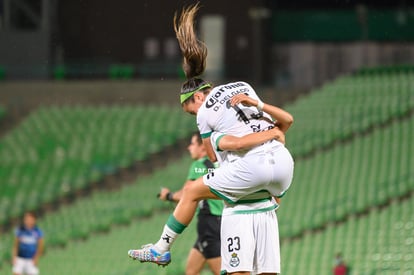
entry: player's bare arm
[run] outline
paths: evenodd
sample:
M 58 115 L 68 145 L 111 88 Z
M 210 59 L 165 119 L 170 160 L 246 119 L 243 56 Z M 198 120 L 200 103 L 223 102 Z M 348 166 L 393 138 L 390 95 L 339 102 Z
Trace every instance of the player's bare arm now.
M 179 190 L 174 192 L 171 192 L 171 190 L 165 187 L 162 187 L 160 192 L 159 195 L 159 199 L 165 201 L 172 201 L 177 202 L 181 199 L 182 195 L 182 189 Z M 189 180 L 188 180 L 184 183 L 183 188 L 187 185 L 192 183 L 195 181 Z M 169 199 L 168 196 L 172 196 Z M 169 194 L 170 192 L 170 195 Z
M 18 249 L 19 241 L 17 237 L 15 237 L 14 240 L 12 250 L 12 264 L 14 265 L 16 261 L 17 257 L 17 253 Z
M 242 137 L 238 137 L 227 135 L 223 136 L 220 140 L 218 145 L 219 145 L 220 150 L 233 151 L 246 150 L 261 144 L 270 140 L 275 139 L 281 141 L 283 144 L 285 140 L 285 134 L 277 127 L 266 131 L 256 133 L 252 133 Z
M 33 259 L 33 261 L 36 267 L 37 265 L 38 267 L 38 263 L 39 259 L 43 252 L 44 246 L 44 242 L 42 237 L 40 240 L 39 238 L 38 244 L 37 251 Z

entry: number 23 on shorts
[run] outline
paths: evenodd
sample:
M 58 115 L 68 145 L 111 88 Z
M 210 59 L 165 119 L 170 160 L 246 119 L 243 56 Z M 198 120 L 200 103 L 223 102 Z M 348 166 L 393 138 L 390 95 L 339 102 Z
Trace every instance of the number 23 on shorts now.
M 236 236 L 235 237 L 231 237 L 227 238 L 228 250 L 228 252 L 240 251 L 240 237 Z

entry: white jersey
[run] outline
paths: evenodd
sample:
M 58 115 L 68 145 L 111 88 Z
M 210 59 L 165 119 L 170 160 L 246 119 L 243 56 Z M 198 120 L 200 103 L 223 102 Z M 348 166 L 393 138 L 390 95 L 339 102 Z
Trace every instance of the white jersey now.
M 221 234 L 221 269 L 224 274 L 242 271 L 248 271 L 254 274 L 269 273 L 280 273 L 280 249 L 277 217 L 275 211 L 278 206 L 274 199 L 257 200 L 257 192 L 243 197 L 243 201 L 251 201 L 246 203 L 229 204 L 227 199 L 222 213 Z M 218 145 L 219 141 L 225 134 L 218 132 L 213 132 L 210 137 L 213 149 L 214 149 L 220 166 L 229 167 L 235 158 L 232 152 L 224 151 L 220 151 Z M 260 195 L 265 198 L 271 195 L 267 192 Z
M 213 132 L 212 134 L 211 132 L 210 140 L 217 159 L 217 161 L 220 165 L 220 166 L 224 165 L 228 163 L 233 159 L 231 151 L 223 151 L 219 149 L 219 144 L 218 144 L 221 138 L 225 136 L 225 134 L 220 132 Z
M 235 82 L 215 87 L 207 96 L 205 101 L 198 111 L 197 114 L 197 124 L 202 138 L 209 138 L 212 132 L 220 132 L 239 137 L 255 132 L 265 131 L 274 127 L 274 124 L 271 117 L 266 113 L 258 111 L 256 107 L 247 107 L 240 104 L 231 107 L 229 99 L 238 94 L 245 94 L 254 99 L 259 99 L 255 91 L 248 83 L 242 82 Z
M 265 211 L 276 209 L 278 206 L 274 200 L 270 200 L 270 193 L 260 189 L 258 191 L 254 186 L 253 188 L 254 192 L 246 192 L 249 188 L 250 185 L 255 185 L 254 183 L 257 179 L 257 177 L 248 177 L 247 182 L 243 183 L 247 178 L 243 180 L 237 180 L 235 188 L 241 188 L 244 190 L 240 194 L 238 190 L 236 193 L 239 193 L 241 201 L 235 205 L 232 203 L 228 204 L 229 200 L 224 200 L 226 205 L 222 215 L 227 215 L 236 214 L 240 212 L 239 210 L 244 213 L 248 212 L 252 209 L 254 213 L 257 209 L 268 209 Z M 216 183 L 224 182 L 226 187 L 230 189 L 232 184 L 230 182 L 235 181 L 228 177 L 235 173 L 236 175 L 240 174 L 237 170 L 237 165 L 236 160 L 243 161 L 244 158 L 229 151 L 221 151 L 218 146 L 220 139 L 226 135 L 224 133 L 214 132 L 211 135 L 210 140 L 218 162 L 221 171 L 226 170 L 230 170 L 222 174 L 226 174 L 226 180 L 222 180 L 219 175 L 215 176 L 215 183 L 211 183 L 209 178 L 210 187 L 217 187 Z M 256 169 L 257 161 L 248 166 L 255 171 L 261 171 Z M 251 155 L 249 159 L 254 158 Z M 249 202 L 248 204 L 244 204 L 244 202 Z M 277 195 L 281 195 L 278 191 Z M 232 198 L 231 201 L 235 202 Z M 282 145 L 281 148 L 285 148 Z M 220 175 L 220 171 L 217 171 Z M 218 189 L 222 191 L 222 188 Z M 234 196 L 236 194 L 232 192 Z

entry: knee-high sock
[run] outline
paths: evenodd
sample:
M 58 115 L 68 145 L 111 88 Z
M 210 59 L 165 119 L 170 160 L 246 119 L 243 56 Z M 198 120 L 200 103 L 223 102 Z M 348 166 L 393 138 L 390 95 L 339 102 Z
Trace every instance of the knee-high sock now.
M 178 235 L 182 233 L 186 227 L 186 225 L 182 224 L 176 220 L 174 216 L 170 215 L 163 229 L 163 231 L 159 240 L 155 245 L 154 243 L 154 249 L 161 254 L 167 251 L 169 251 L 171 246 L 174 241 L 178 236 Z

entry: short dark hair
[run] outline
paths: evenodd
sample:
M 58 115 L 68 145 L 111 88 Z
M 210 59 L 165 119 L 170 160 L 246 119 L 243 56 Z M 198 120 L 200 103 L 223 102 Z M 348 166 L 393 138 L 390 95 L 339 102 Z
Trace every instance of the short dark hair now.
M 196 137 L 197 138 L 197 142 L 200 146 L 202 143 L 202 139 L 200 134 L 197 130 L 196 132 L 193 132 L 192 137 Z

